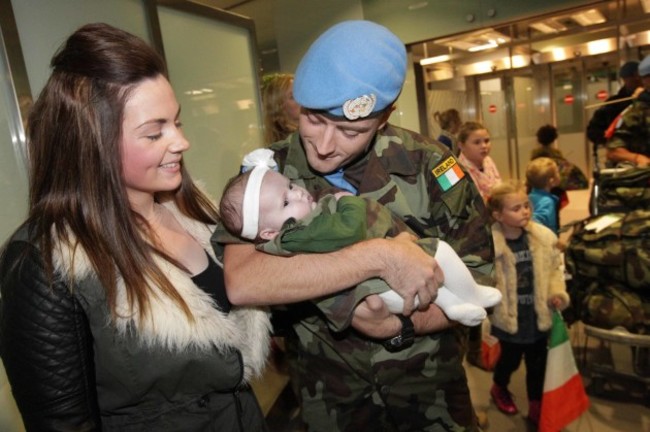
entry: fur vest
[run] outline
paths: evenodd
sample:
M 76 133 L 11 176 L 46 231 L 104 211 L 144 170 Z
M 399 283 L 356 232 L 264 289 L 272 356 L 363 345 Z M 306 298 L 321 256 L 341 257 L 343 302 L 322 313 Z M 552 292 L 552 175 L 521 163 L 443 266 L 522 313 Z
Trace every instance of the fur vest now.
M 261 374 L 264 368 L 270 344 L 270 322 L 268 314 L 265 310 L 249 307 L 234 307 L 226 314 L 218 310 L 211 296 L 194 284 L 188 274 L 165 260 L 157 258 L 157 263 L 164 272 L 188 306 L 194 317 L 194 322 L 189 321 L 180 307 L 164 294 L 150 296 L 150 312 L 143 320 L 139 320 L 136 305 L 132 310 L 128 305 L 125 288 L 122 281 L 118 281 L 117 316 L 116 321 L 108 324 L 118 329 L 118 334 L 135 333 L 142 344 L 151 347 L 161 347 L 174 353 L 192 349 L 207 351 L 214 349 L 225 351 L 235 349 L 241 352 L 244 365 L 244 377 L 246 381 Z M 78 247 L 75 251 L 60 243 L 54 253 L 54 266 L 73 281 L 70 285 L 85 288 L 90 283 L 98 285 L 88 258 L 84 250 Z M 210 237 L 214 227 L 202 223 L 182 215 L 173 203 L 164 204 L 173 214 L 186 231 L 196 239 L 211 257 L 219 264 L 210 245 Z
M 537 326 L 540 331 L 549 330 L 552 324 L 551 313 L 548 302 L 552 298 L 559 298 L 562 303 L 559 309 L 564 310 L 569 303 L 564 276 L 564 267 L 561 254 L 556 246 L 557 238 L 553 232 L 541 224 L 531 221 L 525 228 L 532 261 L 534 280 L 534 305 L 537 316 Z M 495 251 L 496 286 L 502 293 L 503 297 L 501 303 L 494 308 L 494 313 L 490 316 L 491 324 L 513 335 L 517 332 L 518 297 L 517 292 L 517 278 L 515 256 L 507 245 L 501 225 L 497 222 L 492 227 Z

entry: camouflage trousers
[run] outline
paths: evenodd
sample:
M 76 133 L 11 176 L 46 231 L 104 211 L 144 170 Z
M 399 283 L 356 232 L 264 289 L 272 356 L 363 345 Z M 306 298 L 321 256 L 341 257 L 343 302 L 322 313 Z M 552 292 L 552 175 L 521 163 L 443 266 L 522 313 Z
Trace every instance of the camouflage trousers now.
M 414 346 L 397 353 L 389 353 L 381 344 L 367 340 L 352 332 L 338 338 L 317 323 L 303 321 L 294 327 L 296 335 L 287 338 L 287 348 L 292 384 L 300 401 L 302 418 L 309 431 L 322 432 L 349 431 L 437 431 L 472 432 L 478 430 L 459 350 L 461 333 L 454 329 L 428 336 L 417 337 Z

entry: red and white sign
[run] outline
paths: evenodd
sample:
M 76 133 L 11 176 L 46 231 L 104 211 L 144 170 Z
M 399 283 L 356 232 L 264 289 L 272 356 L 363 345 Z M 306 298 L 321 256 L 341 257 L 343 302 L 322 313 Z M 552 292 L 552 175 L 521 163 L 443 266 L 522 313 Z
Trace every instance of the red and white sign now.
M 497 109 L 496 105 L 492 104 L 490 105 L 489 105 L 488 109 L 489 113 L 496 113 Z
M 565 104 L 569 105 L 573 104 L 574 100 L 574 96 L 570 94 L 564 96 L 564 100 L 563 98 Z
M 602 100 L 606 100 L 608 96 L 608 92 L 604 90 L 601 90 L 597 92 L 596 97 L 597 99 Z

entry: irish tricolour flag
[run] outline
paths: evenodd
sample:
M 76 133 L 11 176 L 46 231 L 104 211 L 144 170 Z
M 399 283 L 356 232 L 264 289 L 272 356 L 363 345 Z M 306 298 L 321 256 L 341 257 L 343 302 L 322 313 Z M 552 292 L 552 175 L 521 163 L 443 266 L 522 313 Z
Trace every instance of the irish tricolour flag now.
M 541 432 L 557 432 L 580 416 L 588 408 L 589 403 L 580 374 L 577 370 L 570 342 L 565 324 L 559 312 L 554 311 L 545 376 L 539 430 Z

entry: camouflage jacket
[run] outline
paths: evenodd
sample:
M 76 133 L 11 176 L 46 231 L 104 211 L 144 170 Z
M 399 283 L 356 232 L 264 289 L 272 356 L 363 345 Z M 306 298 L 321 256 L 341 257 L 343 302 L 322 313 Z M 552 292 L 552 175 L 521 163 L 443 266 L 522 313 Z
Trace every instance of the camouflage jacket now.
M 465 170 L 451 152 L 423 136 L 407 130 L 389 125 L 378 133 L 368 152 L 345 170 L 344 178 L 358 189 L 358 195 L 375 200 L 386 207 L 401 219 L 421 238 L 439 238 L 449 243 L 469 268 L 478 283 L 489 285 L 493 282 L 492 276 L 494 255 L 489 220 L 484 204 L 476 187 Z M 332 187 L 327 181 L 309 168 L 298 134 L 296 133 L 286 139 L 271 146 L 283 174 L 315 195 L 319 195 Z
M 633 102 L 631 106 L 622 116 L 611 140 L 607 142 L 607 149 L 613 149 L 623 147 L 634 153 L 639 153 L 644 155 L 650 157 L 650 93 L 646 90 L 640 94 L 638 98 Z

